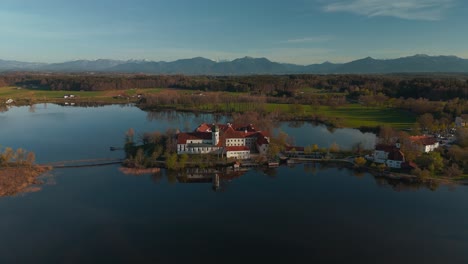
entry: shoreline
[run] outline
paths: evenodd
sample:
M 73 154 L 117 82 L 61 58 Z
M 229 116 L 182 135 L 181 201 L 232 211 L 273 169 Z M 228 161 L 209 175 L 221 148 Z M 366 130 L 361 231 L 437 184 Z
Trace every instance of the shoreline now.
M 52 168 L 48 166 L 42 166 L 36 165 L 32 167 L 4 167 L 0 168 L 0 196 L 13 196 L 25 192 L 30 187 L 37 184 L 41 184 L 41 181 L 37 179 L 45 173 L 51 170 Z

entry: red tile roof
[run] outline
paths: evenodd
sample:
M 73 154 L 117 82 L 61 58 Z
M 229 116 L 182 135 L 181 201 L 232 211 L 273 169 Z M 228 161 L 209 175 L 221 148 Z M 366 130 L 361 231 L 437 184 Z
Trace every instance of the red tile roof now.
M 178 145 L 179 144 L 187 144 L 187 140 L 208 140 L 212 139 L 212 133 L 210 132 L 193 132 L 191 133 L 179 133 L 177 136 Z
M 296 146 L 286 146 L 286 151 L 292 151 L 294 149 L 295 151 L 304 152 L 304 147 Z
M 400 149 L 395 146 L 392 145 L 378 144 L 375 149 L 381 151 L 383 151 L 389 153 L 388 155 L 388 159 L 391 160 L 400 161 L 404 161 L 404 155 L 401 151 Z
M 436 144 L 438 142 L 436 138 L 429 136 L 424 135 L 422 136 L 411 136 L 410 139 L 412 142 L 420 144 L 425 146 L 432 145 Z
M 411 162 L 405 162 L 401 164 L 402 168 L 404 168 L 413 169 L 418 168 L 417 164 L 413 163 L 415 162 L 409 161 Z
M 211 125 L 204 123 L 200 125 L 199 125 L 195 131 L 196 132 L 211 132 L 212 126 L 214 125 Z
M 388 158 L 389 160 L 400 161 L 405 161 L 404 156 L 404 155 L 400 150 L 395 148 L 393 151 L 389 152 Z
M 380 151 L 391 152 L 392 152 L 396 147 L 392 145 L 391 145 L 380 144 L 376 145 L 375 149 Z
M 219 142 L 217 146 L 221 147 L 226 140 L 232 138 L 257 138 L 257 144 L 261 145 L 269 143 L 267 139 L 268 133 L 261 131 L 256 131 L 252 124 L 239 126 L 232 124 L 216 124 L 220 131 L 220 137 Z M 180 133 L 178 136 L 178 144 L 186 144 L 187 140 L 192 139 L 212 139 L 211 133 L 213 124 L 201 123 L 195 130 L 195 132 L 189 133 Z
M 229 129 L 231 129 L 235 131 L 243 132 L 247 131 L 248 132 L 258 132 L 252 124 L 246 125 L 238 125 L 227 123 L 229 124 L 211 124 L 203 123 L 199 125 L 195 131 L 198 132 L 211 132 L 213 125 L 216 125 L 220 130 L 221 131 L 225 132 Z
M 257 144 L 261 146 L 261 145 L 268 144 L 269 144 L 269 142 L 266 136 L 265 136 L 261 133 L 259 133 L 257 140 Z

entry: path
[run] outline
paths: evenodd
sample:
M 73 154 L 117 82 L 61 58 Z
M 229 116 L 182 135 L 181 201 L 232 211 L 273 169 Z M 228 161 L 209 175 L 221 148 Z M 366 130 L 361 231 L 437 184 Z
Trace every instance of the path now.
M 41 164 L 41 166 L 50 166 L 54 168 L 54 169 L 67 168 L 79 168 L 88 167 L 105 166 L 117 164 L 121 164 L 123 161 L 123 159 L 117 159 L 115 158 L 111 159 L 107 158 L 109 159 L 96 159 L 76 160 L 60 161 L 47 163 L 45 164 Z

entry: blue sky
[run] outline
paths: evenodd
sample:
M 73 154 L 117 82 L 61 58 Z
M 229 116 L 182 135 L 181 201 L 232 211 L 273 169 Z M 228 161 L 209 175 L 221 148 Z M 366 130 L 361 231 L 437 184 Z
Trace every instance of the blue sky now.
M 423 53 L 433 55 L 456 55 L 468 59 L 468 2 L 463 0 L 266 0 L 123 0 L 0 0 L 0 58 L 11 60 L 53 62 L 81 59 L 96 59 L 100 58 L 123 59 L 173 60 L 200 56 L 215 60 L 229 60 L 243 56 L 266 57 L 274 61 L 302 64 L 320 63 L 325 61 L 344 62 L 369 56 L 376 58 L 392 58 Z

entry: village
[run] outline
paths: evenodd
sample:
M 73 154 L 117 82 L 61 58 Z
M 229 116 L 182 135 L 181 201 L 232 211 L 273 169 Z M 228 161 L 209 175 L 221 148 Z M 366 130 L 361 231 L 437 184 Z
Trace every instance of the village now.
M 360 168 L 378 168 L 382 171 L 413 174 L 422 169 L 415 161 L 420 160 L 422 156 L 442 148 L 449 149 L 456 139 L 454 134 L 457 128 L 461 129 L 466 126 L 465 117 L 458 117 L 456 127 L 452 128 L 444 135 L 439 134 L 411 136 L 402 140 L 396 136 L 385 142 L 379 138 L 374 150 L 366 150 L 356 154 L 349 150 L 327 149 L 320 149 L 309 146 L 294 146 L 283 141 L 282 146 L 275 146 L 278 151 L 274 151 L 270 148 L 272 136 L 267 132 L 255 129 L 254 124 L 242 125 L 228 123 L 224 124 L 212 124 L 202 123 L 192 132 L 177 132 L 177 155 L 217 155 L 235 162 L 235 167 L 250 166 L 255 161 L 262 161 L 269 166 L 277 166 L 282 162 L 290 164 L 312 161 L 328 161 L 345 162 Z M 440 157 L 439 152 L 433 155 Z

